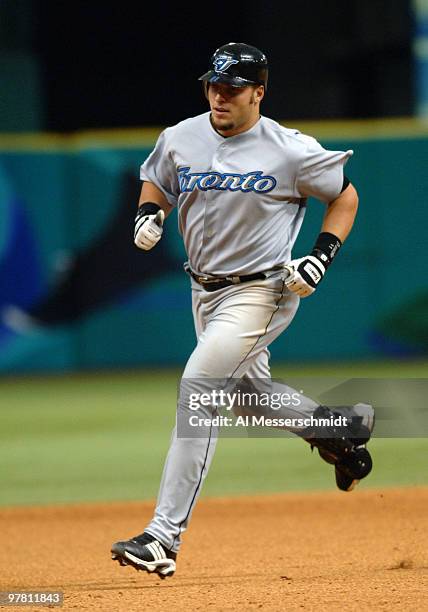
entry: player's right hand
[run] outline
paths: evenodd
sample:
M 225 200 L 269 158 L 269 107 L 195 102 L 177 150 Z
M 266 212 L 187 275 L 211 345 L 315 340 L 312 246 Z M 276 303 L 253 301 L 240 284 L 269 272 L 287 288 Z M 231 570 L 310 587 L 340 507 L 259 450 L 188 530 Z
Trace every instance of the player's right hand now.
M 155 214 L 144 214 L 141 210 L 136 216 L 135 221 L 134 242 L 137 247 L 144 250 L 149 250 L 153 248 L 161 238 L 163 231 L 163 225 L 165 214 L 162 209 Z

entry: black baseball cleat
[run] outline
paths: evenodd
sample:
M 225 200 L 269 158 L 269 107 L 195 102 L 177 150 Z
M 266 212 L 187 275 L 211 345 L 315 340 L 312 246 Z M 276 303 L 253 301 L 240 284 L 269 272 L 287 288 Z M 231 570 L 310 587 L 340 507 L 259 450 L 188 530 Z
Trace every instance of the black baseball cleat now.
M 335 464 L 335 475 L 337 487 L 343 491 L 352 491 L 362 478 L 366 477 L 372 471 L 372 459 L 368 450 L 364 446 L 354 447 L 354 450 L 349 457 Z
M 151 535 L 147 533 L 143 533 L 126 541 L 119 541 L 112 545 L 111 550 L 113 560 L 117 560 L 121 566 L 130 565 L 136 569 L 158 574 L 163 579 L 173 575 L 176 569 L 176 558 L 177 554 L 169 550 Z
M 372 471 L 372 460 L 366 445 L 370 439 L 374 426 L 375 419 L 373 407 L 365 404 L 357 404 L 351 407 L 339 407 L 332 410 L 323 406 L 319 406 L 314 413 L 314 418 L 325 419 L 334 424 L 320 425 L 310 428 L 299 434 L 313 447 L 317 447 L 319 454 L 323 460 L 335 466 L 335 475 L 337 487 L 343 491 L 352 491 L 357 484 Z M 337 425 L 333 422 L 340 416 L 347 419 L 346 425 Z

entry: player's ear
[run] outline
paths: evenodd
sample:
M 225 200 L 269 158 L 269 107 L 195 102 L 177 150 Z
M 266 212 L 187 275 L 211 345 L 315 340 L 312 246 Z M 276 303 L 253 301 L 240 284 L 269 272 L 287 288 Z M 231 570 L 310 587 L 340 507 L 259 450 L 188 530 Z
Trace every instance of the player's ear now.
M 261 85 L 254 89 L 254 101 L 257 102 L 261 102 L 264 96 L 264 87 L 265 86 Z

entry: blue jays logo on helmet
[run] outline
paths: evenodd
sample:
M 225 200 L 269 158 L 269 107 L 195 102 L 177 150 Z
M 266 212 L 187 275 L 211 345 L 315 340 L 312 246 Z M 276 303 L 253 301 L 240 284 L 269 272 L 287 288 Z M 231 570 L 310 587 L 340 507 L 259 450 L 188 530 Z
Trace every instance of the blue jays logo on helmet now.
M 231 65 L 238 64 L 238 60 L 237 60 L 225 55 L 226 56 L 220 56 L 215 59 L 213 63 L 214 64 L 214 68 L 216 72 L 225 72 Z

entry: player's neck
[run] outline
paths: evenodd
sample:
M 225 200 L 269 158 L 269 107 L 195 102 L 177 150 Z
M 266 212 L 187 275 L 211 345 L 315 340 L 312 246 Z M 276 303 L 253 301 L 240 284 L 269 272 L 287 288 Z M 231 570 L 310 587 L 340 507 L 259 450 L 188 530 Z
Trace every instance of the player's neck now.
M 221 128 L 214 126 L 211 115 L 211 113 L 209 118 L 211 125 L 215 132 L 224 138 L 228 138 L 248 131 L 254 127 L 261 117 L 261 116 L 258 112 L 257 115 L 246 122 L 240 126 L 234 127 L 228 130 L 222 130 Z

